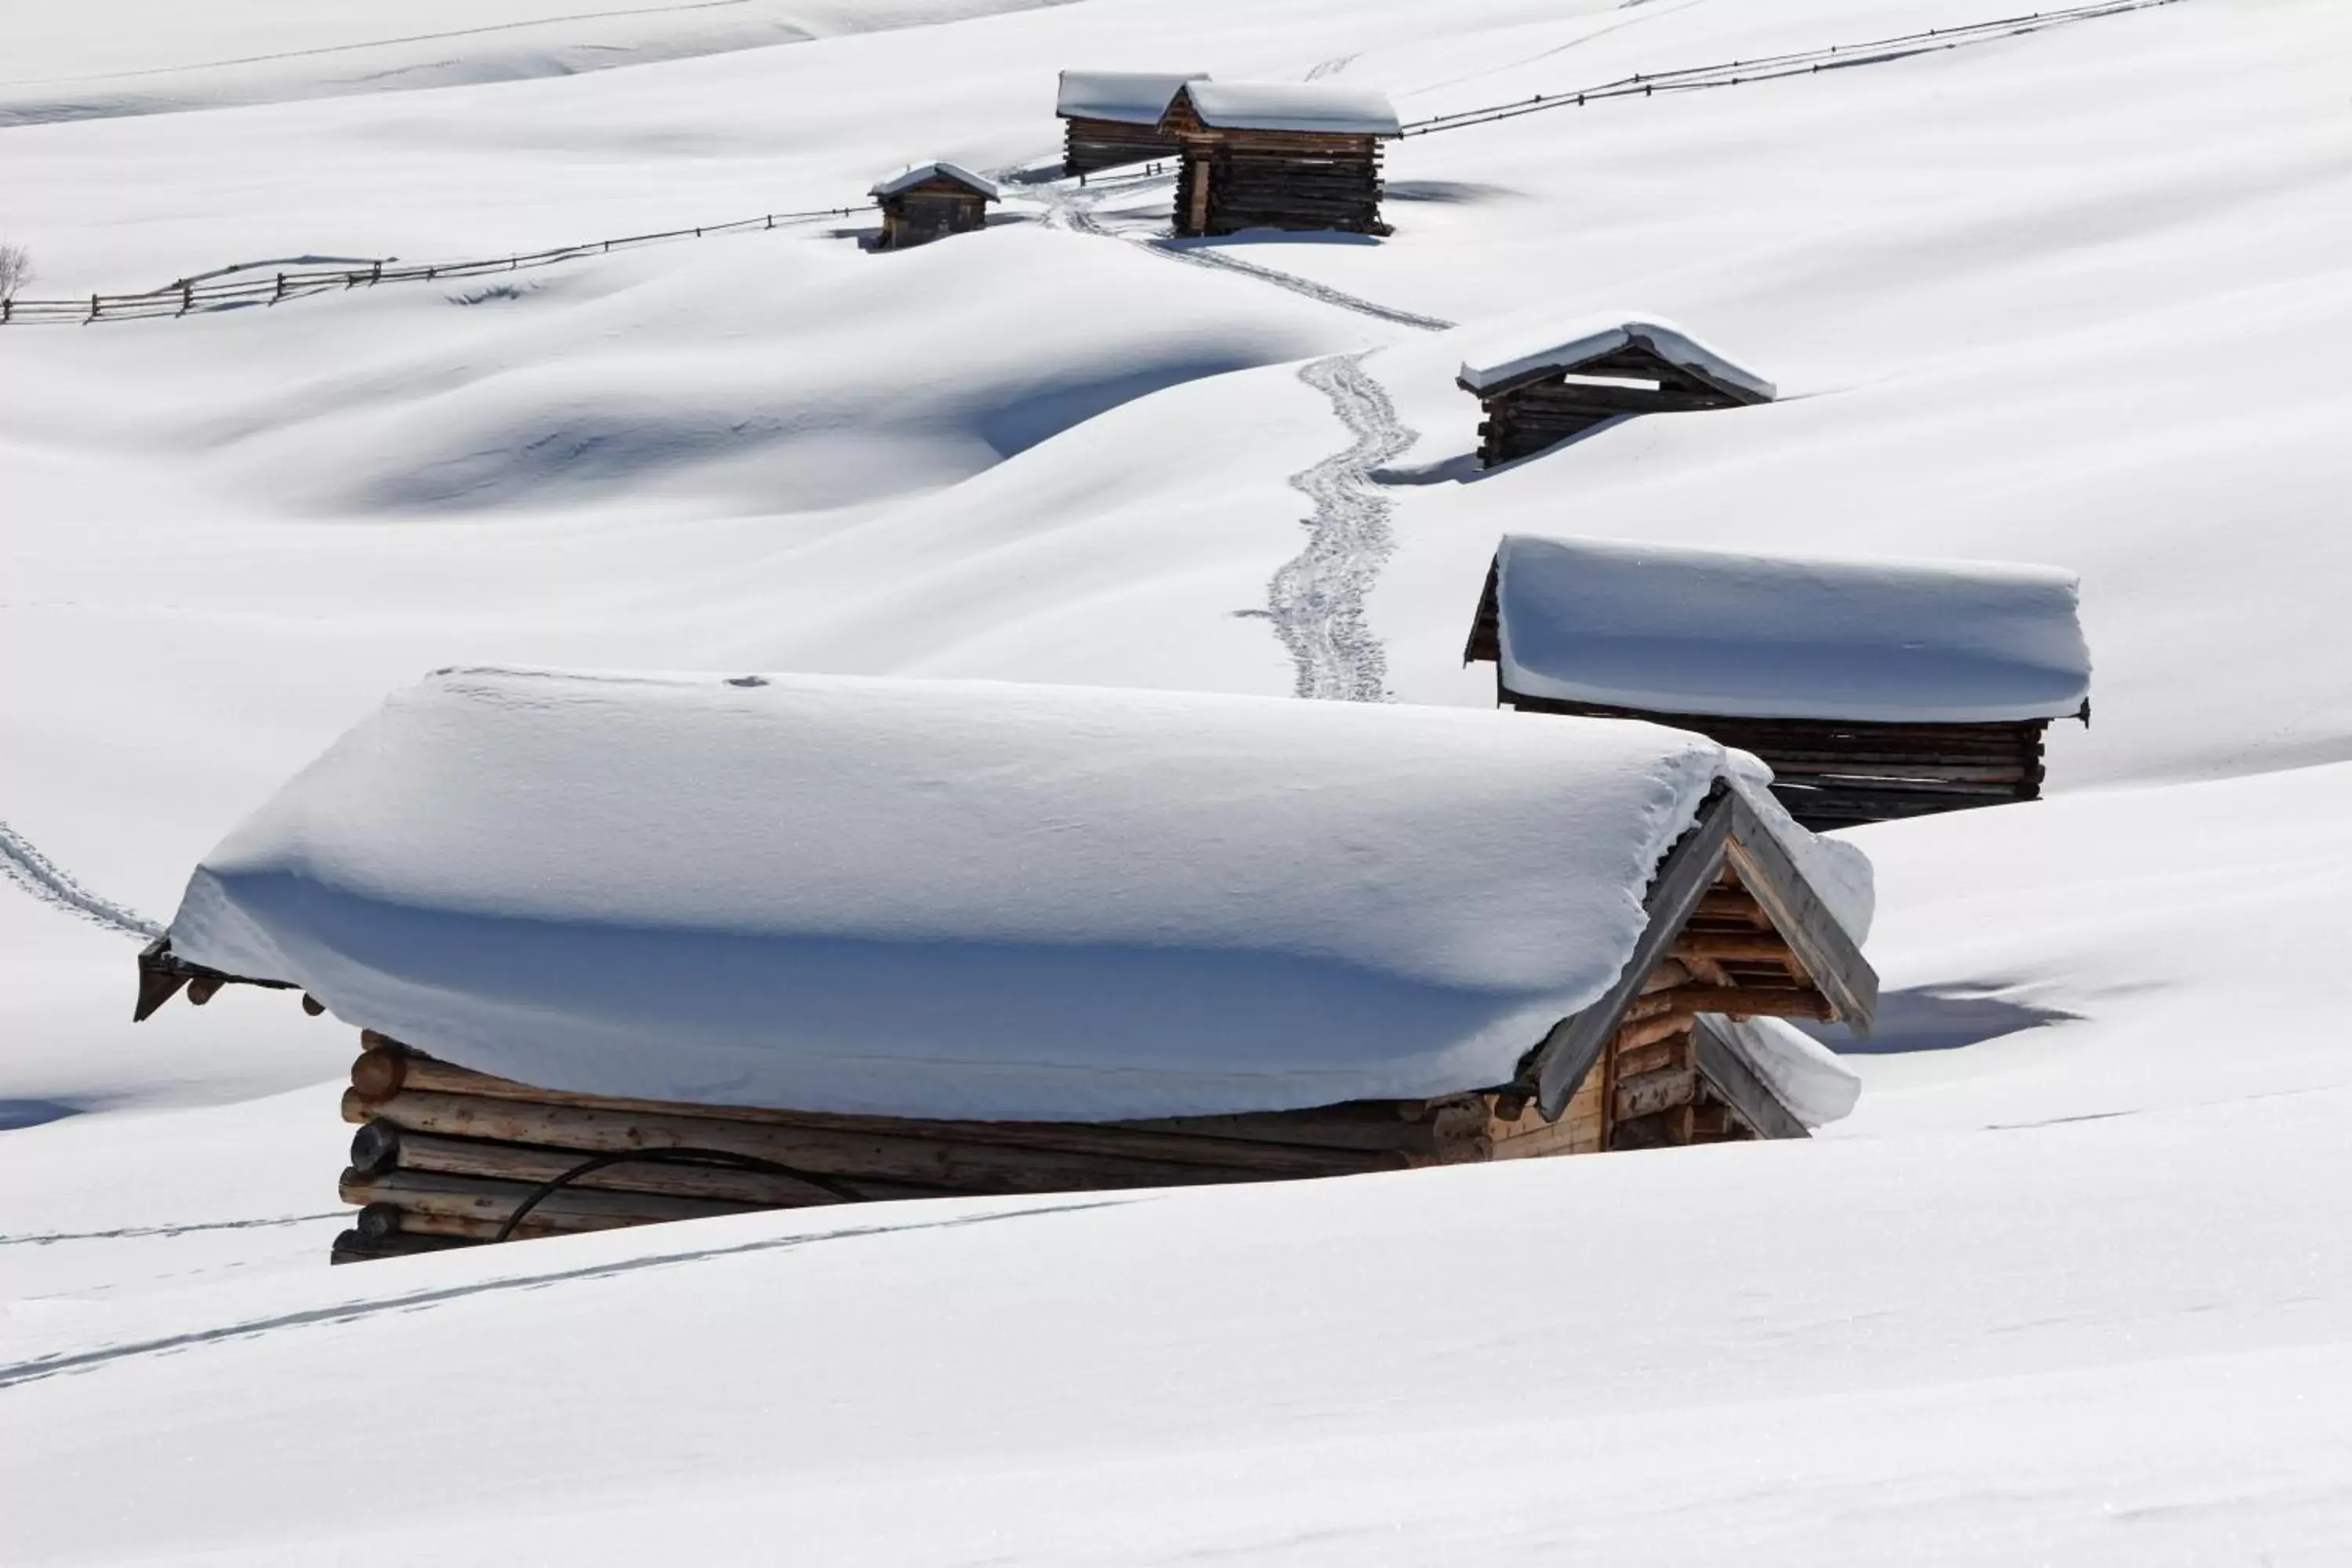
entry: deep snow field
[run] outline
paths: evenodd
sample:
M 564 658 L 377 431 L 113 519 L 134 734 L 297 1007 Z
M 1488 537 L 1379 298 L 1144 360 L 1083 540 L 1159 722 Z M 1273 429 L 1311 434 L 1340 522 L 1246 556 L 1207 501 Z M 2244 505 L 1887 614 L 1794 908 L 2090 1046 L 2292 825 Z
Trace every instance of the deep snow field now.
M 560 0 L 85 0 L 21 7 L 0 51 L 0 237 L 30 247 L 49 298 L 306 257 L 451 260 L 857 201 L 872 180 L 937 155 L 1012 178 L 988 231 L 902 254 L 862 252 L 863 217 L 685 241 L 488 281 L 390 286 L 171 321 L 0 330 L 0 864 L 24 889 L 0 889 L 0 1563 L 331 1563 L 2310 1564 L 2352 1562 L 2352 1050 L 2335 996 L 2352 879 L 2352 532 L 2342 525 L 2352 406 L 2352 10 L 2338 0 L 2196 0 L 1799 79 L 1567 108 L 1391 145 L 1390 237 L 1155 245 L 1169 181 L 1055 182 L 1058 68 L 1179 68 L 1385 88 L 1407 120 L 1653 72 L 1988 20 L 2002 0 L 725 0 L 572 12 Z M 1852 832 L 1877 865 L 1882 1029 L 1849 1053 L 1864 1099 L 1816 1139 L 1299 1184 L 751 1216 L 329 1270 L 350 1029 L 242 990 L 131 1027 L 134 938 L 74 910 L 72 887 L 159 920 L 211 845 L 390 690 L 449 664 L 966 676 L 1459 705 L 1492 700 L 1459 651 L 1496 540 L 1506 531 L 2058 565 L 2083 574 L 2095 722 L 2053 727 L 2050 801 Z M 1455 366 L 1484 336 L 1610 308 L 1675 319 L 1779 384 L 1769 406 L 1633 422 L 1484 477 Z M 1339 499 L 1349 527 L 1310 533 L 1307 486 Z

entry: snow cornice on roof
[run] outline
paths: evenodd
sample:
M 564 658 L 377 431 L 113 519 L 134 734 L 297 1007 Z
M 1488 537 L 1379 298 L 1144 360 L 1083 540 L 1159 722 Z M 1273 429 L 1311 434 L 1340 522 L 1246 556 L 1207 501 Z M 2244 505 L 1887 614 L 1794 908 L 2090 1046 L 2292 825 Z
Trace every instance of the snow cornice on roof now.
M 1206 79 L 1207 72 L 1168 73 L 1087 70 L 1065 70 L 1060 73 L 1055 113 L 1062 118 L 1101 120 L 1156 127 L 1179 89 L 1191 83 Z
M 1388 96 L 1379 90 L 1328 83 L 1286 83 L 1202 80 L 1186 84 L 1183 90 L 1202 124 L 1213 129 L 1269 131 L 1392 138 L 1401 134 L 1401 121 Z
M 1630 348 L 1644 351 L 1706 381 L 1744 403 L 1769 402 L 1777 395 L 1774 384 L 1674 323 L 1659 318 L 1622 312 L 1602 312 L 1536 323 L 1500 332 L 1477 344 L 1461 363 L 1457 380 L 1462 388 L 1484 398 L 1528 382 L 1558 374 L 1575 374 L 1580 367 Z

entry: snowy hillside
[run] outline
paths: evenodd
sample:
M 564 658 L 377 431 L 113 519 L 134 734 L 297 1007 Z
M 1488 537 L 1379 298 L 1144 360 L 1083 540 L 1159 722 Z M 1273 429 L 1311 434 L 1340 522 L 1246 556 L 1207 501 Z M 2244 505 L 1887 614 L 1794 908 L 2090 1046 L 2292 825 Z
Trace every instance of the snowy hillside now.
M 1154 68 L 1384 89 L 1407 122 L 1625 79 L 1986 22 L 1998 0 L 722 0 L 579 13 L 549 0 L 87 2 L 12 28 L 0 73 L 0 239 L 30 248 L 44 300 L 151 289 L 224 269 L 463 260 L 840 205 L 910 162 L 949 157 L 1005 183 L 987 231 L 900 254 L 861 250 L 866 215 L 677 240 L 507 275 L 344 289 L 184 318 L 0 329 L 0 1562 L 315 1563 L 404 1552 L 444 1561 L 887 1563 L 2328 1563 L 2352 1543 L 2352 1269 L 2339 1243 L 2352 1061 L 2324 995 L 2352 852 L 2352 660 L 2337 626 L 2352 548 L 2340 520 L 2352 328 L 2352 11 L 2329 0 L 2191 0 L 1760 81 L 1591 101 L 1391 143 L 1387 237 L 1166 242 L 1169 177 L 1057 181 L 1056 71 Z M 742 1217 L 327 1271 L 351 1030 L 257 993 L 129 1025 L 135 940 L 225 833 L 394 690 L 449 665 L 937 676 L 1486 707 L 1494 674 L 1460 652 L 1499 537 L 1578 535 L 1743 551 L 2029 563 L 2080 574 L 2094 722 L 2053 727 L 2050 801 L 1852 831 L 1876 865 L 1883 1011 L 1855 1114 L 1815 1139 L 1273 1185 Z M 1676 321 L 1778 388 L 1766 405 L 1640 419 L 1483 473 L 1462 362 L 1539 321 L 1604 311 Z

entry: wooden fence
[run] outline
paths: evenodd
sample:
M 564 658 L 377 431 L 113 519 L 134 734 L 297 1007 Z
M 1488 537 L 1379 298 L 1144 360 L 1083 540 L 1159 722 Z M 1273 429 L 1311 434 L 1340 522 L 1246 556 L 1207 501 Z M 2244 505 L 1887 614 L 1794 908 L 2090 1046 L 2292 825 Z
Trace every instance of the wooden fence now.
M 69 299 L 0 300 L 0 325 L 65 323 L 180 316 L 196 311 L 272 304 L 297 297 L 392 282 L 474 279 L 553 265 L 649 244 L 751 231 L 855 215 L 865 206 L 778 214 L 482 259 L 435 264 L 294 268 L 259 276 L 182 280 L 152 291 Z M 2174 4 L 2180 0 L 2097 0 L 2091 4 L 1882 39 L 1667 72 L 1639 74 L 1572 92 L 1546 94 L 1407 122 L 1402 132 L 1409 137 L 1469 128 L 1544 110 L 1611 100 L 1722 88 L 1901 59 L 1948 49 L 2017 37 L 2047 28 Z
M 761 230 L 856 214 L 866 208 L 840 207 L 802 212 L 772 214 L 715 225 L 637 235 L 498 258 L 420 265 L 373 262 L 366 265 L 293 268 L 253 276 L 179 280 L 164 288 L 138 293 L 96 294 L 71 300 L 16 300 L 0 302 L 0 324 L 73 323 L 178 316 L 196 311 L 271 304 L 293 298 L 386 283 L 475 279 L 535 268 L 656 243 Z

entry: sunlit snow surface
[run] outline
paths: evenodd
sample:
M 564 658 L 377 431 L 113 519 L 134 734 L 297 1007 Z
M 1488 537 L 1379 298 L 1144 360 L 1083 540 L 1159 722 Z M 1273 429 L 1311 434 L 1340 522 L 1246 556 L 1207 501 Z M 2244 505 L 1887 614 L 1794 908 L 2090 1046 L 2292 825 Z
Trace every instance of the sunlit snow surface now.
M 0 888 L 0 1556 L 29 1562 L 662 1561 L 1244 1563 L 2334 1563 L 2352 1536 L 2352 1268 L 2341 1246 L 2347 1046 L 2327 1005 L 2352 857 L 2352 668 L 2338 625 L 2352 543 L 2341 524 L 2350 12 L 2328 0 L 2183 4 L 1896 64 L 1552 112 L 1389 146 L 1391 238 L 1216 245 L 1255 274 L 1150 247 L 1169 183 L 1009 184 L 987 232 L 885 257 L 822 225 L 682 243 L 508 279 L 383 289 L 179 321 L 0 334 L 0 818 L 100 897 L 158 919 L 218 837 L 391 690 L 452 663 L 972 676 L 1286 695 L 1318 647 L 1399 700 L 1484 704 L 1493 674 L 1459 658 L 1495 540 L 1508 531 L 1780 552 L 2038 562 L 2081 574 L 2095 721 L 2053 729 L 2053 802 L 1856 832 L 1877 865 L 1885 1005 L 1855 1114 L 1818 1140 L 1292 1185 L 730 1220 L 328 1272 L 347 1031 L 254 994 L 129 1026 L 131 940 Z M 747 6 L 556 26 L 519 0 L 402 7 L 93 1 L 12 24 L 0 89 L 0 224 L 63 297 L 298 256 L 466 258 L 840 203 L 906 164 L 943 157 L 1001 177 L 1051 163 L 1057 70 L 1160 68 L 1381 89 L 1408 119 L 1662 70 L 1980 20 L 2007 7 L 1939 0 L 1558 5 L 1526 0 L 1097 0 L 970 19 L 976 6 Z M 1675 320 L 1776 384 L 1769 406 L 1634 421 L 1484 478 L 1456 371 L 1483 323 L 1608 306 Z M 1376 397 L 1299 362 L 1351 354 Z

